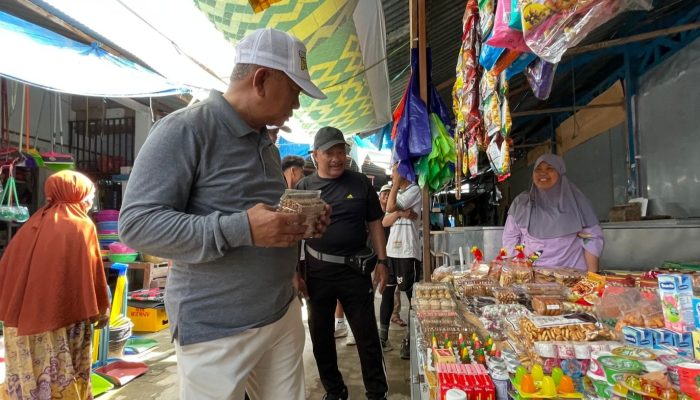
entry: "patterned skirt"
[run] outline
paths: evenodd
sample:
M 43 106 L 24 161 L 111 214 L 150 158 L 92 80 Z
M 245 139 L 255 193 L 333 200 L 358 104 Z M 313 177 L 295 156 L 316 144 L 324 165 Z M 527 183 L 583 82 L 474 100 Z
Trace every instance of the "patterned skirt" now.
M 4 327 L 6 375 L 5 386 L 6 393 L 0 393 L 0 400 L 5 396 L 10 400 L 50 400 L 54 399 L 73 400 L 81 400 L 92 399 L 90 380 L 91 371 L 92 351 L 91 343 L 92 333 L 91 325 L 87 320 L 55 330 L 34 335 L 18 336 L 16 328 Z

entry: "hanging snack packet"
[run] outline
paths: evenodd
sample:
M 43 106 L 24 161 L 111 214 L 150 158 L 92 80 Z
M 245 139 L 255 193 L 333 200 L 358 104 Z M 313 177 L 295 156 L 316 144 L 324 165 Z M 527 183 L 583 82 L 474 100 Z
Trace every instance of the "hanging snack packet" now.
M 302 190 L 286 189 L 283 195 L 281 196 L 279 205 L 277 209 L 277 212 L 303 214 L 306 218 L 305 224 L 308 226 L 305 232 L 305 237 L 311 237 L 314 233 L 316 223 L 323 212 L 326 204 L 320 197 L 321 190 Z
M 509 26 L 511 11 L 511 0 L 499 0 L 497 6 L 493 29 L 491 35 L 487 41 L 487 44 L 492 46 L 516 50 L 522 52 L 531 52 L 524 39 L 522 31 L 514 29 Z
M 485 43 L 481 46 L 481 51 L 479 57 L 479 64 L 487 71 L 492 70 L 501 56 L 505 53 L 506 49 L 492 46 Z
M 552 64 L 540 58 L 538 58 L 526 68 L 526 76 L 535 97 L 541 100 L 546 100 L 550 95 L 557 66 L 557 64 Z
M 551 63 L 557 63 L 568 49 L 577 45 L 592 31 L 610 20 L 623 11 L 635 9 L 648 9 L 652 2 L 646 0 L 520 0 L 522 15 L 522 25 L 525 42 L 535 54 Z
M 478 174 L 478 156 L 479 154 L 478 145 L 475 138 L 469 139 L 468 152 L 468 168 L 471 175 L 474 176 Z
M 522 15 L 520 5 L 518 0 L 511 0 L 511 12 L 509 18 L 509 27 L 517 30 L 522 32 L 523 28 L 522 27 L 522 19 L 521 21 Z M 504 0 L 507 1 L 509 0 Z
M 482 37 L 487 37 L 492 30 L 494 24 L 495 10 L 495 0 L 479 0 L 480 33 Z
M 499 97 L 501 109 L 501 128 L 500 132 L 503 138 L 507 138 L 509 135 L 511 130 L 512 122 L 508 98 L 509 92 L 509 86 L 508 82 L 505 78 L 505 74 L 503 74 L 500 81 L 499 93 Z
M 490 73 L 486 73 L 482 78 L 480 85 L 482 101 L 482 109 L 484 128 L 487 136 L 491 138 L 501 131 L 501 111 L 498 93 L 498 78 Z

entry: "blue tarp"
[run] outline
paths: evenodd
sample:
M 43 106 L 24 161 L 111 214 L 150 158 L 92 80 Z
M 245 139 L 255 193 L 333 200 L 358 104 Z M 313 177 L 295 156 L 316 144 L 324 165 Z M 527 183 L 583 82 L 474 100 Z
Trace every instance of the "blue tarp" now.
M 277 145 L 280 153 L 280 157 L 283 158 L 286 156 L 291 155 L 299 156 L 305 159 L 308 158 L 311 147 L 309 144 L 294 143 L 286 140 L 281 136 L 278 137 Z
M 179 94 L 189 90 L 172 84 L 163 77 L 150 70 L 132 62 L 108 53 L 96 44 L 86 45 L 0 11 L 0 75 L 44 89 L 78 95 L 106 97 L 149 97 Z

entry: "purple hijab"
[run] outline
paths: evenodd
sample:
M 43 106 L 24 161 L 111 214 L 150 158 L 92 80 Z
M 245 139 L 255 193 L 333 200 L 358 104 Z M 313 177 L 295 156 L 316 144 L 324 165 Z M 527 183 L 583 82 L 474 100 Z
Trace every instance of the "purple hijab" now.
M 520 194 L 514 201 L 509 211 L 509 215 L 513 216 L 518 226 L 526 229 L 529 234 L 540 239 L 552 239 L 580 232 L 585 227 L 591 227 L 599 224 L 598 219 L 589 201 L 585 196 L 574 184 L 570 183 L 566 175 L 566 168 L 563 160 L 560 156 L 552 154 L 545 154 L 537 159 L 534 169 L 543 161 L 552 166 L 559 174 L 559 179 L 556 185 L 548 190 L 541 190 L 532 184 L 529 192 Z

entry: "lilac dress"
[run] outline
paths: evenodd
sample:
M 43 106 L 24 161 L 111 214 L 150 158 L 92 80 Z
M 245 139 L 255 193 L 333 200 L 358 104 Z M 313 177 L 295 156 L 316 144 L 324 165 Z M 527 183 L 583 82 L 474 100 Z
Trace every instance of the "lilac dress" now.
M 535 164 L 536 169 L 542 161 L 554 168 L 559 175 L 555 185 L 547 189 L 539 189 L 534 183 L 528 192 L 523 193 L 516 197 L 511 205 L 503 234 L 503 245 L 510 254 L 514 254 L 514 246 L 524 243 L 526 255 L 542 250 L 541 256 L 533 265 L 549 267 L 570 267 L 585 271 L 587 267 L 584 254 L 584 250 L 599 258 L 604 246 L 603 234 L 597 217 L 588 199 L 573 183 L 569 182 L 564 161 L 559 155 L 546 154 L 539 157 Z
M 582 238 L 575 234 L 571 234 L 557 238 L 541 239 L 534 237 L 528 233 L 526 229 L 519 227 L 513 218 L 509 216 L 506 221 L 503 233 L 503 247 L 507 250 L 509 255 L 515 254 L 515 245 L 524 244 L 525 250 L 528 255 L 537 250 L 542 250 L 542 255 L 534 264 L 535 266 L 552 267 L 571 267 L 579 270 L 586 271 L 587 267 L 584 256 L 584 249 L 599 258 L 604 246 L 603 233 L 600 225 L 583 228 L 582 233 L 590 235 L 590 238 Z

